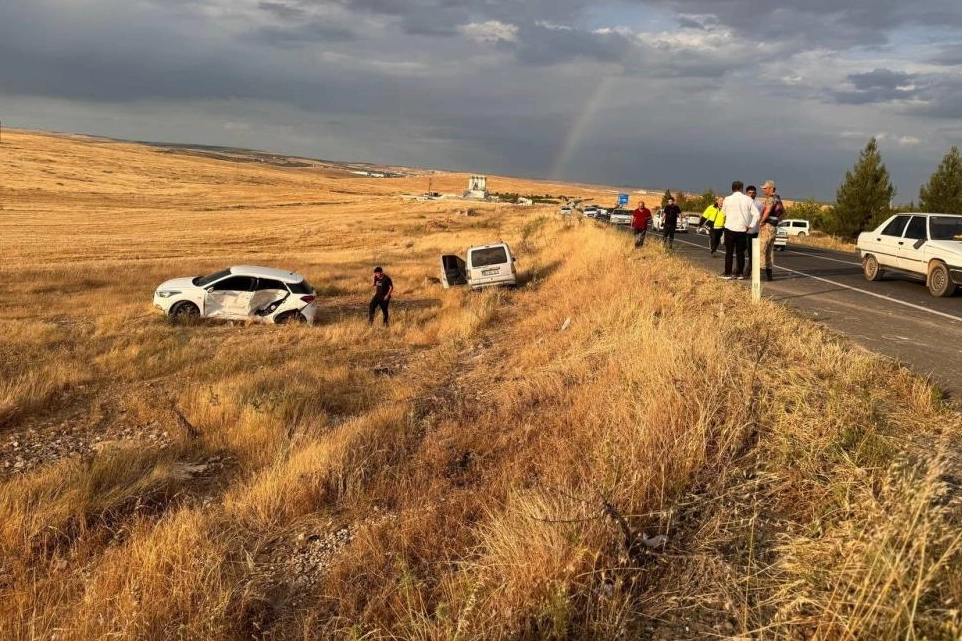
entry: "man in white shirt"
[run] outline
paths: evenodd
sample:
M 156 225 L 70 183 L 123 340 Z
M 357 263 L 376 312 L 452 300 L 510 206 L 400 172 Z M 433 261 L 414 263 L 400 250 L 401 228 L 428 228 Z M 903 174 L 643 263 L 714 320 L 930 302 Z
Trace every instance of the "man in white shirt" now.
M 746 278 L 745 269 L 745 255 L 746 241 L 748 230 L 758 226 L 759 213 L 752 199 L 742 192 L 744 185 L 742 181 L 735 180 L 732 184 L 732 194 L 723 200 L 722 210 L 725 214 L 725 270 L 721 277 L 730 280 L 734 278 L 742 280 Z M 732 271 L 734 258 L 736 271 Z

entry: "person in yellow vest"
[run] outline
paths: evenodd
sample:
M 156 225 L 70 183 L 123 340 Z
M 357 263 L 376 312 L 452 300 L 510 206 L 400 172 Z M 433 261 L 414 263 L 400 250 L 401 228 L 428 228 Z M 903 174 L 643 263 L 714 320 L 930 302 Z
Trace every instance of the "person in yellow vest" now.
M 715 202 L 707 207 L 702 214 L 699 227 L 707 227 L 709 235 L 709 244 L 710 254 L 714 255 L 719 245 L 724 229 L 725 215 L 721 208 L 724 199 L 721 197 L 717 197 Z

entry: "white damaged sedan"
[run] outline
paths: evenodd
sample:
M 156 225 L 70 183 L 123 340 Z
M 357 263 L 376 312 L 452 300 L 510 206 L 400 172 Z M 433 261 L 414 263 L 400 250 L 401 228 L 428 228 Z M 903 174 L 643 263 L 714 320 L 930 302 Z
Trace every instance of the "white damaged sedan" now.
M 235 320 L 251 320 L 279 324 L 292 322 L 313 323 L 317 310 L 315 289 L 299 274 L 274 268 L 242 265 L 231 267 L 206 276 L 176 278 L 162 283 L 154 293 L 153 306 L 172 318 L 219 318 Z

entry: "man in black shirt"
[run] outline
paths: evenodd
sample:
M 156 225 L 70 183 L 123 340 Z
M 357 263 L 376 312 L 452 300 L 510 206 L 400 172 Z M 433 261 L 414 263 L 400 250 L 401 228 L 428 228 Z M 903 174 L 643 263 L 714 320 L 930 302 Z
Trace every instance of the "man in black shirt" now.
M 681 209 L 675 202 L 673 198 L 668 198 L 667 203 L 662 213 L 663 217 L 663 242 L 670 248 L 672 248 L 674 236 L 679 218 L 681 214 Z
M 375 289 L 375 293 L 369 305 L 369 323 L 372 325 L 377 307 L 381 309 L 383 316 L 383 322 L 384 326 L 388 326 L 389 322 L 389 316 L 388 307 L 393 290 L 393 283 L 390 277 L 384 273 L 382 267 L 378 266 L 374 268 L 373 285 Z

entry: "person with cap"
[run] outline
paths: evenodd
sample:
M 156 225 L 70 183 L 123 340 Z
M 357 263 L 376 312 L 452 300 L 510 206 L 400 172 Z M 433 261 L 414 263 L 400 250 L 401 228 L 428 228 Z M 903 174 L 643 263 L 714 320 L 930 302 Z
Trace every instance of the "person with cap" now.
M 379 307 L 383 316 L 383 322 L 384 326 L 388 326 L 389 322 L 389 315 L 388 306 L 394 289 L 392 279 L 383 271 L 382 267 L 378 266 L 374 268 L 373 281 L 373 285 L 375 292 L 369 306 L 369 324 L 373 324 L 375 313 Z
M 761 186 L 766 197 L 760 219 L 760 257 L 759 266 L 764 272 L 765 281 L 774 281 L 773 274 L 774 252 L 774 242 L 779 221 L 784 212 L 784 206 L 780 197 L 776 192 L 776 187 L 773 180 L 768 180 Z

